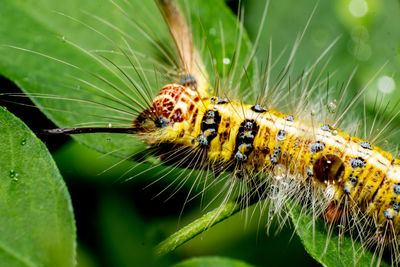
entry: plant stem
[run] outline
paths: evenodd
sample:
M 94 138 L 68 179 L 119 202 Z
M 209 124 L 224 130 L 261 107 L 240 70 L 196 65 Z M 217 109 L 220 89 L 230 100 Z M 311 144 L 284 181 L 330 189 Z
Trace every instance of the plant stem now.
M 172 235 L 160 243 L 156 246 L 155 251 L 156 255 L 161 256 L 173 251 L 178 247 L 201 233 L 211 227 L 228 218 L 239 211 L 243 209 L 243 205 L 240 205 L 237 201 L 232 201 L 222 205 L 210 212 L 204 215 L 200 218 L 194 221 Z

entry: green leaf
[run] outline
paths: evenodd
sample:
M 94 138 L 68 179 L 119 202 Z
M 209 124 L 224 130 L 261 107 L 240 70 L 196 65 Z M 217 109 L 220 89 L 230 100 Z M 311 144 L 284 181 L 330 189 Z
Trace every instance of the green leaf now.
M 0 261 L 2 266 L 75 266 L 76 237 L 75 225 L 70 196 L 54 162 L 43 143 L 18 119 L 4 109 L 0 107 L 0 193 Z
M 197 257 L 199 258 L 194 258 L 187 260 L 186 260 L 175 265 L 172 266 L 177 267 L 214 267 L 212 266 L 219 267 L 250 267 L 254 266 L 242 261 L 237 260 L 228 258 L 220 257 Z
M 131 107 L 139 107 L 135 100 L 145 104 L 135 93 L 132 85 L 118 72 L 107 59 L 122 67 L 124 71 L 141 85 L 141 80 L 126 58 L 120 54 L 119 47 L 129 50 L 126 44 L 135 51 L 139 63 L 133 58 L 135 67 L 144 69 L 153 97 L 164 84 L 171 82 L 171 78 L 162 78 L 172 67 L 163 54 L 155 46 L 165 46 L 168 53 L 174 54 L 173 43 L 162 17 L 158 11 L 154 1 L 115 1 L 120 7 L 113 5 L 112 1 L 83 1 L 73 0 L 67 1 L 37 0 L 2 0 L 0 14 L 2 21 L 0 27 L 0 55 L 0 73 L 15 83 L 25 92 L 31 95 L 34 103 L 59 127 L 67 127 L 78 126 L 84 123 L 105 127 L 111 123 L 114 126 L 129 127 L 137 114 Z M 221 63 L 224 57 L 231 57 L 236 53 L 238 60 L 238 66 L 244 66 L 244 56 L 251 54 L 251 45 L 245 31 L 241 37 L 240 54 L 236 50 L 235 39 L 229 38 L 236 32 L 235 17 L 222 1 L 187 1 L 182 10 L 190 12 L 196 42 L 200 47 L 208 72 L 212 74 L 212 63 L 215 59 L 220 76 L 228 68 Z M 91 147 L 104 152 L 112 151 L 125 155 L 144 150 L 144 145 L 132 136 L 113 134 L 92 134 L 75 136 L 75 138 Z M 247 76 L 252 77 L 254 64 L 249 67 Z M 107 80 L 119 88 L 120 92 L 102 80 Z M 222 41 L 220 25 L 226 35 Z M 36 94 L 56 96 L 49 99 Z M 85 69 L 85 71 L 69 66 L 69 64 Z M 236 74 L 242 72 L 244 67 L 239 67 Z M 90 74 L 101 75 L 100 80 Z M 218 20 L 204 19 L 217 16 Z M 141 24 L 140 29 L 136 28 L 135 23 Z M 130 16 L 126 17 L 119 7 Z M 165 63 L 167 70 L 159 65 Z M 153 39 L 146 38 L 148 33 Z M 21 48 L 16 49 L 9 46 Z
M 296 227 L 296 231 L 309 254 L 324 266 L 368 266 L 376 264 L 376 257 L 367 249 L 363 248 L 359 242 L 352 240 L 352 238 L 346 235 L 341 236 L 340 243 L 338 234 L 334 231 L 331 235 L 329 239 L 327 239 L 328 234 L 326 226 L 322 219 L 316 220 L 314 227 L 312 224 L 313 219 L 311 214 L 305 214 L 301 207 L 298 206 L 291 209 L 290 213 L 292 218 L 293 223 Z M 380 262 L 380 266 L 389 266 L 384 262 Z

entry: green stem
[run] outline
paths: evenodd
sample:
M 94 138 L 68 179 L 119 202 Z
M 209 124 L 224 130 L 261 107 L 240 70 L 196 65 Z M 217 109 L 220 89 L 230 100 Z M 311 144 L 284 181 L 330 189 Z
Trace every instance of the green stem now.
M 155 249 L 155 253 L 159 256 L 162 256 L 168 253 L 174 251 L 178 247 L 185 243 L 209 228 L 228 218 L 242 209 L 244 205 L 241 205 L 236 202 L 232 201 L 220 206 L 212 211 L 204 215 L 200 218 L 189 224 L 166 239 L 157 245 Z

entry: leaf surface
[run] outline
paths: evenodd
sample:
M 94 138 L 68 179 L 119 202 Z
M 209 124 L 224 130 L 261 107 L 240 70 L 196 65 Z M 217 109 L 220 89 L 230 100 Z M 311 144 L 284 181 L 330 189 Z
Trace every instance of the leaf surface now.
M 0 108 L 0 215 L 0 261 L 2 266 L 74 266 L 75 262 L 76 238 L 76 232 L 71 200 L 64 182 L 51 156 L 43 143 L 18 119 L 4 109 Z

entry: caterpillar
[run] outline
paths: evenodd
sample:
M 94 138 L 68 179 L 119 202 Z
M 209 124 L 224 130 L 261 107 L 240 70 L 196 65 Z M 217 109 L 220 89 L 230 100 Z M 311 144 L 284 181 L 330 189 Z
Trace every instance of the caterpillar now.
M 161 0 L 156 3 L 171 37 L 175 58 L 155 41 L 151 44 L 159 49 L 161 59 L 175 65 L 175 69 L 167 69 L 156 61 L 148 61 L 166 72 L 164 79 L 169 81 L 161 85 L 151 84 L 140 62 L 147 57 L 134 52 L 125 39 L 125 47 L 116 47 L 120 56 L 129 63 L 133 74 L 121 67 L 123 63 L 111 61 L 105 57 L 101 63 L 103 68 L 110 71 L 113 67 L 123 79 L 121 83 L 130 89 L 125 92 L 112 82 L 90 72 L 86 73 L 114 90 L 114 95 L 104 93 L 103 89 L 90 81 L 78 78 L 83 85 L 94 88 L 98 98 L 106 99 L 102 107 L 112 109 L 113 113 L 128 115 L 119 125 L 63 128 L 48 130 L 49 134 L 112 133 L 122 133 L 135 136 L 149 146 L 148 153 L 159 156 L 166 165 L 212 173 L 214 181 L 219 182 L 229 172 L 224 188 L 225 200 L 236 194 L 245 196 L 245 203 L 250 197 L 267 198 L 272 200 L 268 212 L 272 219 L 285 211 L 284 203 L 290 200 L 302 205 L 317 218 L 322 217 L 328 225 L 341 225 L 340 234 L 351 235 L 366 247 L 377 246 L 377 257 L 381 258 L 383 249 L 391 250 L 392 265 L 398 265 L 399 204 L 400 184 L 397 178 L 400 174 L 400 162 L 393 154 L 376 146 L 374 137 L 370 141 L 358 138 L 341 130 L 338 126 L 356 100 L 363 94 L 364 89 L 346 106 L 343 100 L 336 103 L 322 92 L 317 92 L 321 87 L 330 89 L 329 78 L 321 78 L 320 74 L 313 76 L 317 65 L 330 48 L 326 50 L 316 62 L 296 79 L 291 81 L 288 68 L 283 69 L 274 85 L 270 78 L 271 58 L 267 58 L 266 71 L 258 77 L 247 77 L 252 71 L 257 72 L 250 62 L 254 55 L 254 49 L 247 55 L 241 70 L 233 65 L 240 56 L 241 47 L 236 47 L 236 54 L 224 58 L 222 68 L 228 78 L 218 76 L 219 65 L 208 59 L 205 64 L 201 54 L 206 54 L 209 40 L 205 40 L 201 49 L 197 50 L 190 26 L 179 6 L 173 1 Z M 85 69 L 58 59 L 27 49 L 15 47 L 50 59 L 77 69 L 84 73 Z M 286 113 L 278 108 L 284 98 L 292 98 L 297 100 L 287 100 L 293 113 Z M 320 111 L 308 103 L 315 99 L 323 99 Z M 52 99 L 52 95 L 27 94 L 33 99 Z M 348 81 L 341 88 L 341 94 L 346 95 L 353 72 Z M 87 104 L 97 104 L 83 99 L 60 99 L 66 101 L 82 101 Z M 94 55 L 66 40 L 62 40 L 90 55 Z M 126 38 L 125 33 L 114 27 L 115 31 Z M 144 37 L 148 35 L 142 27 L 138 27 Z M 209 65 L 214 69 L 213 75 L 208 74 Z M 339 105 L 345 106 L 342 112 L 337 112 Z M 258 87 L 264 92 L 250 92 Z M 138 76 L 138 81 L 132 79 L 130 75 Z M 238 187 L 239 193 L 234 193 L 233 187 Z M 154 87 L 160 92 L 153 96 Z M 395 106 L 393 120 L 398 114 Z M 120 119 L 109 115 L 106 119 Z M 230 69 L 223 68 L 231 62 Z M 106 37 L 114 46 L 112 38 Z M 243 34 L 239 28 L 237 36 Z M 293 53 L 298 48 L 295 43 Z

